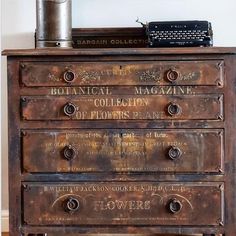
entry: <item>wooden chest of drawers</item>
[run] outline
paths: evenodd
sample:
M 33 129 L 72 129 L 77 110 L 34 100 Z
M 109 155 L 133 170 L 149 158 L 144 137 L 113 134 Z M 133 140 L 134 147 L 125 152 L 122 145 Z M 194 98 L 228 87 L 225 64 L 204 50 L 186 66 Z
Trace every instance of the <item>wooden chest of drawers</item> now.
M 72 236 L 91 233 L 127 233 L 136 234 L 145 233 L 192 234 L 217 235 L 236 236 L 236 107 L 235 103 L 236 81 L 236 48 L 187 48 L 185 49 L 116 49 L 72 50 L 11 50 L 3 52 L 8 56 L 9 134 L 10 228 L 10 236 L 24 235 L 29 236 Z

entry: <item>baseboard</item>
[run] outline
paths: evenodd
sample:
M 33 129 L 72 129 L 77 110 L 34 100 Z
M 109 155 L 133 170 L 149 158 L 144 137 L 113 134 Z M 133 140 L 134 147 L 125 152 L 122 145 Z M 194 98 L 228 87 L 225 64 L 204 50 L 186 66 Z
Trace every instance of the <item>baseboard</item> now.
M 1 214 L 1 218 L 2 232 L 9 232 L 9 211 L 7 210 L 2 210 Z

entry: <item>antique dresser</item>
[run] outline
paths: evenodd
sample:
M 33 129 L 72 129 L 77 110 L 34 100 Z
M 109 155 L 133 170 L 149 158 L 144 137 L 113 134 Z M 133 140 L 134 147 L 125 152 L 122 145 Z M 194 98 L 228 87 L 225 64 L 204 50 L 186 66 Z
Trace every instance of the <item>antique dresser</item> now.
M 134 234 L 152 233 L 159 234 L 194 234 L 236 236 L 236 95 L 236 48 L 168 48 L 166 49 L 91 49 L 69 50 L 8 50 L 3 53 L 8 56 L 9 153 L 10 209 L 10 236 L 75 236 L 79 234 L 129 233 Z

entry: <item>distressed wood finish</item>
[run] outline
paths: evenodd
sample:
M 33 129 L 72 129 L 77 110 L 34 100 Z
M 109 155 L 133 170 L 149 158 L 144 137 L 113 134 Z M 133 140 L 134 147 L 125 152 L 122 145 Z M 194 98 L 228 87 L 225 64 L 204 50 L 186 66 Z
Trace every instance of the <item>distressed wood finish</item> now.
M 104 85 L 108 86 L 117 85 L 166 85 L 170 84 L 185 85 L 202 85 L 223 86 L 223 78 L 224 74 L 223 69 L 223 61 L 220 60 L 210 61 L 173 61 L 159 62 L 155 61 L 134 63 L 135 62 L 113 62 L 105 63 L 93 62 L 87 63 L 83 62 L 73 63 L 53 63 L 51 64 L 39 62 L 21 63 L 21 78 L 22 84 L 28 87 L 39 86 L 54 86 L 52 87 L 69 85 L 73 86 L 86 85 Z
M 62 172 L 147 172 L 199 172 L 203 173 L 208 172 L 216 173 L 223 172 L 223 143 L 224 137 L 223 130 L 173 130 L 164 130 L 154 129 L 150 130 L 144 129 L 137 130 L 123 129 L 118 130 L 112 129 L 107 130 L 95 129 L 83 130 L 68 130 L 58 131 L 54 130 L 40 131 L 35 131 L 27 130 L 23 131 L 23 168 L 25 172 L 33 173 Z
M 220 93 L 215 95 L 196 95 L 192 96 L 188 95 L 178 96 L 163 96 L 159 95 L 147 96 L 127 96 L 123 95 L 96 97 L 92 96 L 86 97 L 81 96 L 75 97 L 52 97 L 22 97 L 21 100 L 22 109 L 21 111 L 23 119 L 28 120 L 160 120 L 219 120 L 219 121 L 223 120 L 223 97 Z
M 216 55 L 221 55 L 225 54 L 232 55 L 236 53 L 236 47 L 198 47 L 200 48 L 192 47 L 179 48 L 139 48 L 138 49 L 128 48 L 122 49 L 124 48 L 114 49 L 111 48 L 107 49 L 72 49 L 74 50 L 68 49 L 41 49 L 37 50 L 33 49 L 22 49 L 16 50 L 12 49 L 3 51 L 2 55 L 13 56 L 69 56 L 73 57 L 74 56 L 111 56 L 118 55 L 129 56 L 142 55 L 140 56 L 146 55 L 150 56 L 151 55 L 155 55 L 159 56 L 164 55 L 174 56 L 182 55 L 180 56 L 189 55 L 205 55 L 206 57 L 210 55 L 214 55 L 219 59 L 221 58 Z M 92 61 L 95 58 L 91 58 Z M 155 59 L 160 59 L 159 57 Z
M 223 207 L 222 203 L 223 197 L 223 187 L 222 183 L 183 183 L 174 184 L 162 183 L 118 183 L 120 182 L 112 183 L 92 183 L 74 184 L 68 183 L 67 185 L 59 184 L 24 184 L 24 220 L 27 225 L 59 225 L 63 224 L 68 225 L 213 225 L 218 226 L 220 222 L 223 222 Z M 204 210 L 205 217 L 200 217 Z
M 44 50 L 8 50 L 3 53 L 8 56 L 9 151 L 10 236 L 47 236 L 64 235 L 120 233 L 137 234 L 194 234 L 236 236 L 236 132 L 235 80 L 236 76 L 236 48 L 213 48 L 117 49 Z M 157 187 L 155 191 L 140 191 L 141 185 Z M 99 187 L 107 186 L 107 191 L 91 191 L 91 185 Z M 132 191 L 111 191 L 117 185 Z M 82 67 L 90 76 L 78 77 Z M 83 198 L 92 193 L 87 202 L 77 199 L 78 195 Z M 94 114 L 101 111 L 108 115 L 103 117 Z M 126 208 L 109 210 L 121 204 Z M 184 78 L 191 73 L 196 74 L 188 80 Z M 100 80 L 90 75 L 98 72 Z M 153 200 L 155 194 L 161 195 L 157 201 Z M 89 191 L 80 191 L 81 186 Z M 189 207 L 188 200 L 194 208 Z M 55 207 L 51 207 L 56 199 Z M 112 71 L 108 76 L 107 71 Z M 80 207 L 77 212 L 78 203 Z

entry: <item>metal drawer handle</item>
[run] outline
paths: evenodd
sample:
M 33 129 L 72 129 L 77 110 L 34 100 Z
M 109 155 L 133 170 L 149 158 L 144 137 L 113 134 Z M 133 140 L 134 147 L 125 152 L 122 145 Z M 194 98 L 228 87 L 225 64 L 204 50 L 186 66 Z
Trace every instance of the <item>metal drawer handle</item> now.
M 171 102 L 167 107 L 167 111 L 170 116 L 172 116 L 179 115 L 180 114 L 182 110 L 180 106 L 178 104 L 174 103 Z
M 68 116 L 73 116 L 76 112 L 76 106 L 75 105 L 71 103 L 67 103 L 64 107 L 64 114 Z
M 166 76 L 168 81 L 172 83 L 176 81 L 176 80 L 180 78 L 180 73 L 178 71 L 171 69 L 170 68 L 167 72 Z
M 182 205 L 180 201 L 175 198 L 174 198 L 170 200 L 167 205 L 167 209 L 168 209 L 170 213 L 175 214 L 180 212 L 182 208 Z
M 68 69 L 65 73 L 64 71 L 64 77 L 63 75 L 64 80 L 66 83 L 70 83 L 74 81 L 76 77 L 76 75 L 73 71 L 69 70 Z
M 180 148 L 173 146 L 171 146 L 168 151 L 168 156 L 171 160 L 175 160 L 180 158 L 182 155 L 182 150 L 181 152 Z
M 66 199 L 64 203 L 64 210 L 69 213 L 72 214 L 77 211 L 78 211 L 80 207 L 80 203 L 76 198 L 70 197 L 71 198 Z
M 75 147 L 74 149 L 71 145 L 67 145 L 63 150 L 63 155 L 65 159 L 69 161 L 73 159 L 74 159 L 74 158 L 76 154 L 76 152 Z

